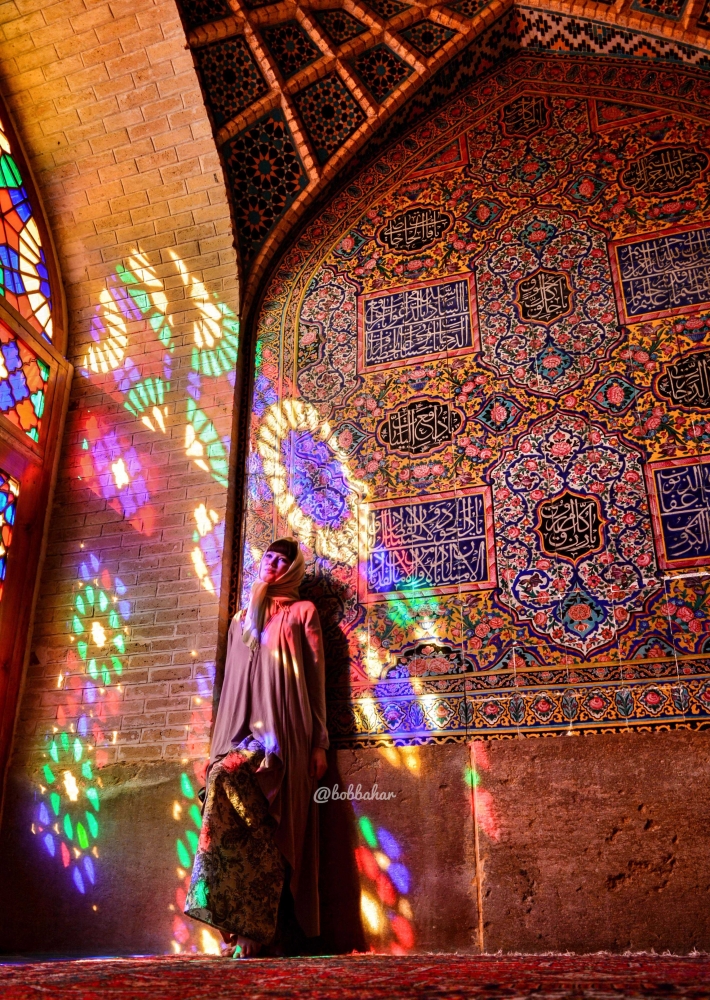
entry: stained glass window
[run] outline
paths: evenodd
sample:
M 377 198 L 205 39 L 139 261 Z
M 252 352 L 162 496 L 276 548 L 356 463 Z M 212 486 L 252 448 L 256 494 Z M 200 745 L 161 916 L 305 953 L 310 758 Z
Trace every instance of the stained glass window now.
M 21 428 L 32 440 L 38 441 L 40 425 L 45 403 L 45 390 L 50 372 L 50 367 L 31 350 L 28 345 L 19 340 L 12 330 L 0 319 L 0 411 L 15 424 Z
M 19 493 L 19 483 L 0 469 L 0 600 L 2 596 L 6 571 L 7 557 L 11 542 L 13 525 L 15 520 L 15 513 L 17 497 Z
M 48 270 L 39 232 L 18 167 L 12 155 L 8 139 L 0 124 L 0 294 L 41 334 L 52 340 L 51 296 Z

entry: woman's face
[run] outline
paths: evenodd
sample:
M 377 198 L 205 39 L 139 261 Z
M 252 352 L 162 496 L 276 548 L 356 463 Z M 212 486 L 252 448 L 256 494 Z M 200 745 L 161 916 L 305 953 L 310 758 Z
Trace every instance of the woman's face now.
M 270 551 L 266 551 L 262 557 L 260 567 L 259 576 L 263 583 L 272 584 L 285 574 L 290 565 L 288 558 L 280 552 Z

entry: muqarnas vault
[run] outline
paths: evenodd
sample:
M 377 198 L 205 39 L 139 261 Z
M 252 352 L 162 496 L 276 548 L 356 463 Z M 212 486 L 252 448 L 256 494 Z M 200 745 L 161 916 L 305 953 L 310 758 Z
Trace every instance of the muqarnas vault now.
M 605 69 L 605 86 L 564 85 L 565 69 L 585 61 L 527 56 L 517 70 L 478 83 L 384 152 L 325 207 L 284 259 L 267 289 L 258 324 L 245 574 L 276 528 L 291 527 L 312 551 L 311 593 L 322 608 L 330 654 L 329 726 L 340 744 L 449 740 L 540 732 L 704 723 L 710 706 L 710 629 L 706 567 L 710 562 L 710 213 L 707 200 L 710 130 L 700 115 L 674 108 L 672 97 L 700 84 L 676 66 L 658 95 L 642 67 L 615 61 Z

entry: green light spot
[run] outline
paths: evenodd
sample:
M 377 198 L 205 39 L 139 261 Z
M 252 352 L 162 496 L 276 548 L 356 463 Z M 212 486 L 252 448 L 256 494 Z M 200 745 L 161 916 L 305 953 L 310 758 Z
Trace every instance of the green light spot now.
M 91 764 L 89 760 L 84 762 L 81 770 L 82 776 L 88 780 L 92 780 L 93 776 Z
M 364 816 L 359 818 L 359 827 L 362 835 L 366 843 L 370 848 L 374 849 L 379 845 L 371 821 L 366 817 Z
M 69 751 L 69 737 L 67 733 L 63 732 L 60 737 L 62 746 L 65 751 Z
M 194 798 L 195 794 L 191 783 L 189 778 L 187 774 L 183 772 L 181 775 L 181 790 L 184 797 L 189 798 Z
M 82 440 L 82 444 L 81 446 L 83 450 L 88 450 L 89 448 L 89 444 L 87 439 L 86 438 Z
M 123 637 L 120 633 L 114 637 L 113 642 L 116 647 L 121 654 L 125 653 L 125 646 Z
M 99 591 L 99 606 L 102 613 L 105 613 L 108 607 L 109 603 L 108 599 L 106 595 L 103 591 Z
M 85 589 L 86 597 L 89 604 L 93 606 L 95 599 L 93 588 L 90 584 Z
M 193 856 L 197 853 L 199 838 L 197 834 L 192 830 L 188 830 L 186 833 L 186 837 L 190 846 Z
M 95 839 L 97 838 L 99 829 L 98 823 L 94 815 L 86 811 L 85 815 L 86 815 L 87 822 L 91 836 Z
M 79 612 L 82 616 L 85 615 L 86 611 L 84 601 L 82 595 L 78 594 L 76 598 L 76 607 Z
M 55 762 L 58 762 L 58 750 L 54 739 L 50 744 L 48 749 L 51 757 Z
M 470 787 L 474 788 L 478 786 L 480 782 L 480 777 L 475 769 L 466 766 L 464 776 L 466 782 Z
M 83 752 L 83 748 L 81 742 L 77 736 L 74 742 L 73 746 L 74 758 L 77 763 L 81 759 Z
M 206 883 L 204 880 L 200 879 L 193 888 L 193 893 L 196 904 L 198 908 L 206 908 L 208 904 L 208 891 Z
M 189 810 L 189 814 L 195 825 L 199 829 L 201 829 L 202 821 L 200 810 L 196 804 L 193 804 Z
M 188 869 L 191 867 L 191 859 L 189 853 L 182 840 L 178 839 L 177 844 L 177 854 L 181 867 Z
M 64 815 L 63 826 L 66 837 L 70 840 L 74 839 L 73 838 L 73 829 L 71 819 L 68 813 Z
M 55 816 L 59 816 L 61 799 L 59 793 L 52 793 L 50 797 L 50 803 Z
M 85 850 L 89 845 L 86 829 L 81 822 L 79 822 L 76 829 L 79 845 L 81 849 Z
M 72 626 L 74 633 L 78 635 L 84 632 L 83 626 L 78 616 L 74 615 L 73 617 Z
M 105 664 L 102 664 L 102 678 L 104 686 L 109 686 L 111 682 L 110 674 Z
M 118 676 L 121 676 L 123 668 L 120 660 L 116 656 L 111 656 L 111 660 L 113 668 L 115 672 Z
M 48 784 L 52 784 L 55 780 L 55 777 L 49 765 L 44 765 L 43 770 L 44 775 L 46 780 Z M 55 747 L 55 753 L 56 751 L 56 745 Z
M 116 610 L 112 608 L 109 614 L 109 624 L 112 629 L 116 629 L 120 628 L 120 622 L 117 615 Z
M 99 810 L 99 798 L 98 793 L 96 789 L 91 787 L 86 790 L 86 795 L 94 809 L 98 812 Z
M 93 657 L 89 662 L 88 667 L 88 671 L 90 675 L 93 679 L 97 679 L 98 674 L 97 669 L 96 661 Z
M 77 644 L 77 649 L 82 660 L 86 660 L 87 653 L 88 649 L 88 644 L 80 640 Z

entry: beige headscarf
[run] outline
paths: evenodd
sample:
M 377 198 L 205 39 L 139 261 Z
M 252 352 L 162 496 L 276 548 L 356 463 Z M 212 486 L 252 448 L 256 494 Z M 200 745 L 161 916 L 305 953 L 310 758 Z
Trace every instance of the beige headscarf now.
M 242 640 L 253 652 L 260 647 L 260 639 L 264 623 L 273 612 L 275 604 L 280 600 L 300 600 L 299 587 L 305 574 L 305 559 L 297 542 L 297 554 L 284 575 L 273 584 L 267 584 L 258 577 L 252 585 L 249 604 L 246 612 L 242 633 Z M 295 542 L 293 538 L 278 539 Z

